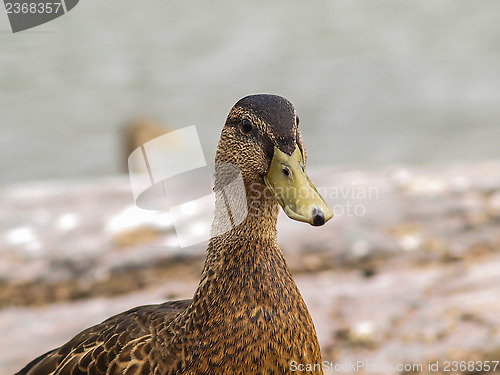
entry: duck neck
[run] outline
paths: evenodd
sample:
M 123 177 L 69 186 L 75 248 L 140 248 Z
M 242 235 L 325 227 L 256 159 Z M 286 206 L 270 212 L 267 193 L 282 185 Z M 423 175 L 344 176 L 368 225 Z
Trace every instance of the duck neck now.
M 299 363 L 321 363 L 320 351 L 312 320 L 298 289 L 291 276 L 276 239 L 276 221 L 279 208 L 275 200 L 260 199 L 258 192 L 247 189 L 248 214 L 241 224 L 222 234 L 211 239 L 208 248 L 208 255 L 199 285 L 190 305 L 174 322 L 168 323 L 170 328 L 164 332 L 177 332 L 159 341 L 169 340 L 170 346 L 164 349 L 166 358 L 193 353 L 194 358 L 216 358 L 222 368 L 221 373 L 241 373 L 243 367 L 248 365 L 248 373 L 257 373 L 268 364 L 274 363 L 277 370 L 271 373 L 288 373 L 291 361 Z M 254 185 L 253 189 L 264 189 L 265 184 Z M 223 216 L 216 212 L 214 223 Z
M 226 223 L 225 230 L 219 232 L 213 235 L 212 242 L 222 241 L 231 239 L 235 239 L 239 241 L 277 241 L 277 232 L 276 227 L 279 210 L 279 205 L 272 192 L 269 190 L 262 179 L 261 181 L 245 182 L 242 191 L 239 195 L 235 194 L 229 198 L 225 195 L 221 194 L 216 194 L 216 199 L 214 219 L 212 228 L 221 228 L 221 222 Z M 226 221 L 229 215 L 230 221 Z
M 275 291 L 289 289 L 296 289 L 282 253 L 277 242 L 277 232 L 276 227 L 279 205 L 262 180 L 245 184 L 247 213 L 243 221 L 225 232 L 212 238 L 209 243 L 207 256 L 200 284 L 194 298 L 207 298 L 219 305 L 223 300 L 245 302 L 251 301 L 267 304 L 281 303 L 277 296 L 283 295 Z M 227 201 L 217 195 L 214 223 L 212 227 L 221 228 L 220 221 L 227 220 Z M 272 298 L 267 294 L 270 290 L 274 291 Z M 233 206 L 242 203 L 239 199 Z

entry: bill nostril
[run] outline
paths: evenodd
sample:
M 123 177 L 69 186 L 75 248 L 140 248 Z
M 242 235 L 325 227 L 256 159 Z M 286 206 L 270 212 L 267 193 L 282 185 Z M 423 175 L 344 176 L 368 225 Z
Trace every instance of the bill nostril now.
M 316 207 L 314 207 L 312 211 L 313 222 L 312 225 L 315 226 L 320 226 L 324 224 L 325 222 L 324 214 L 321 210 Z

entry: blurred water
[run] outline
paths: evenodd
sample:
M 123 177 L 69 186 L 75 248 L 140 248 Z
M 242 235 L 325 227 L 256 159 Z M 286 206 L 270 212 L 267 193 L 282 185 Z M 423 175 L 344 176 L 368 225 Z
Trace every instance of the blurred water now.
M 357 0 L 319 1 L 312 6 L 301 1 L 234 3 L 219 0 L 205 3 L 114 1 L 83 1 L 67 15 L 31 31 L 11 34 L 5 13 L 0 11 L 0 183 L 47 178 L 99 176 L 118 172 L 121 164 L 119 129 L 128 120 L 144 116 L 164 122 L 176 128 L 197 124 L 207 158 L 213 158 L 220 130 L 230 107 L 241 97 L 250 93 L 265 92 L 280 94 L 290 99 L 297 108 L 312 165 L 355 165 L 367 167 L 389 164 L 485 160 L 500 157 L 500 2 L 493 0 L 478 2 L 459 0 L 422 0 L 418 2 L 387 0 L 375 2 Z

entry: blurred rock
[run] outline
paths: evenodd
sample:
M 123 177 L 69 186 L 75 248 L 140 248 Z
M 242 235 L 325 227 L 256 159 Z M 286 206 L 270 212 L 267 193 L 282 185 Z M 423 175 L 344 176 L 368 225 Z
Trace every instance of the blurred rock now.
M 128 172 L 129 168 L 128 159 L 131 153 L 136 149 L 140 147 L 145 143 L 153 139 L 161 136 L 170 131 L 170 129 L 154 121 L 146 119 L 138 119 L 126 124 L 122 127 L 123 152 L 124 156 L 123 167 L 123 172 Z

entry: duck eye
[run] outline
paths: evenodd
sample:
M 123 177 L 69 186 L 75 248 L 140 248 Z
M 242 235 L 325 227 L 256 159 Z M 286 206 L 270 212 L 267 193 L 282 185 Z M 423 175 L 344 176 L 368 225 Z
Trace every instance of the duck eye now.
M 253 128 L 252 123 L 247 119 L 243 119 L 242 122 L 242 127 L 241 125 L 242 131 L 243 133 L 247 134 L 251 132 Z

